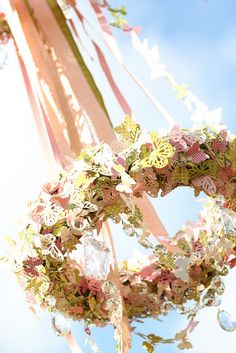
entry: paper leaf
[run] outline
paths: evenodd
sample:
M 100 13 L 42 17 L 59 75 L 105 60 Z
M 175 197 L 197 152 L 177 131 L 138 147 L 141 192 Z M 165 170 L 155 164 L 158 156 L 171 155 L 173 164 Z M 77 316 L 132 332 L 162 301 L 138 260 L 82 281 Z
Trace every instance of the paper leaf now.
M 200 188 L 208 194 L 210 195 L 214 195 L 216 192 L 216 185 L 213 179 L 210 177 L 206 175 L 206 176 L 199 177 L 195 179 L 192 180 L 192 183 L 195 187 L 199 187 Z

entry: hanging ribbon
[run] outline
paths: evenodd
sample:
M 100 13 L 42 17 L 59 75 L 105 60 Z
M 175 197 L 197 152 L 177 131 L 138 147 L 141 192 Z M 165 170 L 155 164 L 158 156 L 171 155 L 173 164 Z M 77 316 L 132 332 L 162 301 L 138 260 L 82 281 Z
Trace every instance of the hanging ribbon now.
M 62 164 L 61 153 L 54 127 L 52 119 L 47 120 L 48 115 L 55 104 L 57 112 L 64 117 L 66 130 L 70 143 L 71 153 L 78 154 L 82 146 L 81 137 L 78 133 L 75 121 L 75 116 L 60 77 L 57 66 L 59 64 L 67 78 L 77 99 L 89 113 L 96 133 L 99 139 L 108 142 L 114 140 L 114 133 L 107 117 L 95 98 L 84 77 L 65 38 L 46 3 L 43 0 L 40 4 L 35 0 L 29 0 L 29 3 L 33 10 L 34 17 L 37 19 L 37 27 L 24 4 L 19 0 L 10 0 L 14 5 L 20 19 L 20 27 L 28 47 L 33 65 L 38 71 L 38 78 L 42 93 L 40 99 L 44 98 L 40 105 L 41 111 L 54 154 Z M 122 305 L 122 323 L 118 328 L 121 334 L 121 338 L 122 352 L 128 352 L 130 345 L 130 336 L 128 320 L 125 314 L 124 306 L 121 291 L 118 268 L 112 236 L 108 225 L 106 225 L 106 231 L 108 235 L 112 246 L 114 262 L 114 271 L 112 279 L 116 285 Z M 147 217 L 147 223 L 152 234 L 165 234 L 165 231 L 153 209 L 150 206 L 149 201 L 144 201 L 142 208 L 149 209 L 151 213 L 146 213 Z M 67 339 L 73 353 L 80 353 L 82 352 L 76 343 L 72 335 L 70 333 Z M 46 85 L 52 97 L 44 99 L 47 93 L 44 89 L 44 85 Z M 98 46 L 97 52 L 101 64 L 103 53 Z M 20 28 L 13 25 L 13 36 L 18 38 L 16 32 Z M 22 40 L 17 41 L 20 52 L 22 48 Z M 103 69 L 109 68 L 104 58 Z M 115 83 L 111 75 L 109 80 L 110 84 Z M 45 34 L 44 30 L 50 26 L 51 30 Z M 57 60 L 52 58 L 54 52 Z M 43 108 L 46 103 L 47 111 Z M 120 103 L 124 103 L 120 97 Z M 130 109 L 128 105 L 124 109 Z M 105 70 L 107 74 L 112 73 Z M 15 19 L 18 17 L 15 12 Z M 49 102 L 52 98 L 52 104 Z
M 104 112 L 98 104 L 92 92 L 83 76 L 83 74 L 74 58 L 69 46 L 59 27 L 46 3 L 43 2 L 39 4 L 37 0 L 29 0 L 39 25 L 41 29 L 50 27 L 51 29 L 47 34 L 47 38 L 53 45 L 58 60 L 63 68 L 77 99 L 82 105 L 88 114 L 94 129 L 96 137 L 101 141 L 109 143 L 115 140 L 115 135 L 111 125 L 107 117 Z M 154 212 L 149 200 L 147 199 L 142 204 L 141 211 L 146 213 L 145 214 L 144 222 L 152 234 L 158 238 L 160 235 L 167 236 L 167 232 L 161 222 L 158 216 Z M 77 134 L 77 144 L 80 138 Z
M 23 76 L 24 77 L 25 85 L 31 105 L 33 111 L 33 115 L 35 120 L 36 125 L 38 129 L 39 134 L 42 141 L 42 147 L 45 148 L 45 136 L 48 135 L 54 156 L 54 157 L 56 161 L 59 166 L 64 168 L 65 166 L 62 156 L 56 141 L 50 125 L 48 121 L 47 117 L 41 102 L 36 102 L 37 97 L 36 97 L 32 88 L 29 76 L 25 66 L 24 62 L 19 54 L 17 48 L 16 50 L 18 54 L 18 58 Z M 41 121 L 40 116 L 42 116 L 44 121 L 45 126 L 39 125 L 40 119 Z M 36 109 L 38 108 L 38 104 L 39 104 L 41 109 Z M 49 152 L 47 147 L 47 156 Z M 47 134 L 45 133 L 45 129 L 46 127 Z
M 112 53 L 116 59 L 121 65 L 132 79 L 136 83 L 146 96 L 160 113 L 164 118 L 171 126 L 176 124 L 175 120 L 171 116 L 167 111 L 157 100 L 149 91 L 139 78 L 137 77 L 127 64 L 125 64 L 120 51 L 117 45 L 109 24 L 99 6 L 92 0 L 90 0 L 91 7 L 93 8 L 100 26 L 103 33 L 104 41 L 106 45 Z M 94 28 L 86 18 L 86 21 L 94 32 Z M 134 29 L 130 27 L 129 31 Z M 95 29 L 95 31 L 98 36 L 98 33 Z M 106 7 L 109 7 L 108 3 Z
M 138 205 L 143 215 L 144 222 L 149 231 L 159 240 L 162 240 L 163 236 L 166 240 L 169 238 L 166 229 L 165 229 L 151 203 L 145 195 L 143 199 L 136 199 Z M 99 18 L 101 22 L 103 27 L 108 40 L 112 48 L 116 48 L 117 53 L 119 53 L 119 49 L 113 36 L 109 25 L 106 20 L 99 8 L 95 6 L 98 10 Z M 84 21 L 87 21 L 77 8 L 73 1 L 71 4 L 81 23 L 87 35 L 89 36 L 84 25 Z M 109 130 L 113 136 L 115 139 L 115 137 L 110 125 Z M 100 48 L 96 42 L 96 46 L 99 47 L 99 51 L 102 52 L 101 48 Z M 94 43 L 93 39 L 89 39 Z
M 85 33 L 86 33 L 94 47 L 101 67 L 109 83 L 113 93 L 115 96 L 120 105 L 120 106 L 123 111 L 125 115 L 132 115 L 132 110 L 129 105 L 127 101 L 124 97 L 121 91 L 115 81 L 112 74 L 108 64 L 106 60 L 105 56 L 102 51 L 98 44 L 95 43 L 90 37 L 84 25 L 84 17 L 81 13 L 77 8 L 76 6 L 72 6 L 77 16 L 83 27 Z M 74 33 L 77 37 L 79 40 L 78 32 L 74 23 L 73 20 L 70 20 Z
M 83 352 L 79 346 L 72 333 L 71 331 L 70 333 L 65 336 L 65 338 L 70 348 L 72 353 L 83 353 Z
M 121 316 L 116 324 L 116 328 L 120 337 L 120 343 L 121 347 L 120 352 L 125 353 L 127 353 L 131 347 L 131 340 L 129 324 L 128 319 L 126 312 L 121 289 L 120 277 L 117 258 L 116 255 L 115 248 L 111 231 L 108 223 L 106 222 L 104 225 L 104 229 L 106 234 L 108 237 L 111 247 L 113 259 L 113 271 L 110 271 L 109 278 L 109 279 L 115 286 L 117 291 L 116 294 L 121 305 L 122 310 L 121 311 Z

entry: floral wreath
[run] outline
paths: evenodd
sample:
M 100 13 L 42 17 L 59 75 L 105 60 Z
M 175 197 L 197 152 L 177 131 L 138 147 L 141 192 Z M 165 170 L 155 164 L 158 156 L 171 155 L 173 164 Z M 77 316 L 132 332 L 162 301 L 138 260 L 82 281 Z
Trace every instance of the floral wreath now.
M 143 347 L 149 352 L 153 352 L 156 344 L 177 342 L 180 349 L 191 348 L 188 336 L 196 325 L 195 316 L 202 307 L 221 304 L 219 297 L 225 291 L 222 279 L 236 263 L 236 222 L 235 218 L 236 140 L 227 130 L 209 126 L 187 130 L 175 125 L 164 135 L 142 131 L 139 125 L 131 117 L 126 116 L 123 123 L 114 130 L 121 138 L 110 146 L 104 143 L 85 148 L 69 169 L 61 171 L 54 182 L 44 185 L 38 198 L 29 204 L 29 216 L 26 227 L 19 234 L 19 240 L 15 242 L 11 256 L 16 274 L 26 293 L 27 299 L 34 310 L 38 307 L 51 311 L 53 315 L 54 328 L 59 335 L 65 335 L 68 331 L 56 324 L 57 314 L 63 315 L 65 319 L 84 320 L 87 332 L 91 323 L 100 326 L 112 323 L 117 329 L 121 323 L 124 312 L 129 322 L 138 321 L 149 317 L 156 318 L 160 315 L 165 315 L 173 308 L 186 315 L 189 320 L 188 326 L 171 339 L 165 339 L 154 334 L 146 335 L 136 332 L 144 340 Z M 154 246 L 148 238 L 150 234 L 144 224 L 142 214 L 136 203 L 145 193 L 153 197 L 163 196 L 180 186 L 187 186 L 193 188 L 196 197 L 201 191 L 209 196 L 197 222 L 190 222 L 184 227 L 168 242 L 160 239 L 160 243 Z M 109 220 L 121 224 L 126 234 L 137 237 L 139 243 L 152 250 L 152 255 L 142 257 L 137 260 L 125 261 L 119 271 L 118 285 L 121 296 L 117 294 L 117 284 L 113 281 L 109 247 L 106 239 L 102 239 L 103 223 Z M 196 303 L 190 307 L 189 301 Z

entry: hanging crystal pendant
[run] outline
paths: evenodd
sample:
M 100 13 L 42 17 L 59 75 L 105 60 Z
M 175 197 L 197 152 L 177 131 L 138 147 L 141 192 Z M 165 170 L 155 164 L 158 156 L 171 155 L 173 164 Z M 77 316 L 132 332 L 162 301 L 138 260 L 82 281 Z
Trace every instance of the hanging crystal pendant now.
M 217 196 L 214 200 L 216 205 L 220 207 L 223 207 L 224 206 L 225 200 L 223 196 Z
M 52 320 L 51 318 L 52 326 L 52 327 L 54 331 L 57 336 L 66 336 L 71 331 L 69 319 L 62 314 L 58 312 L 54 312 L 52 315 Z
M 51 309 L 55 307 L 56 303 L 56 301 L 55 297 L 51 296 L 48 295 L 45 299 L 45 302 L 49 309 L 50 307 Z
M 127 235 L 131 237 L 136 236 L 137 233 L 136 232 L 133 226 L 129 224 L 124 224 L 123 227 L 123 229 L 126 234 Z
M 227 209 L 223 209 L 225 210 L 222 210 L 222 217 L 223 229 L 226 236 L 236 236 L 236 216 L 235 212 Z
M 236 322 L 232 320 L 230 313 L 227 313 L 229 312 L 223 310 L 219 310 L 217 316 L 218 322 L 221 328 L 226 331 L 229 332 L 233 332 L 236 328 Z
M 89 236 L 85 236 L 83 244 L 84 246 L 84 260 L 83 265 L 84 275 L 92 277 L 101 280 L 103 280 L 107 278 L 109 272 L 110 258 L 110 251 L 108 247 L 104 243 L 97 240 L 93 237 Z
M 211 288 L 215 290 L 218 295 L 223 295 L 225 288 L 224 282 L 222 280 L 219 276 L 217 276 L 212 280 L 211 284 Z
M 221 303 L 221 299 L 217 297 L 216 297 L 214 293 L 207 293 L 203 296 L 202 301 L 203 305 L 206 306 L 219 306 Z

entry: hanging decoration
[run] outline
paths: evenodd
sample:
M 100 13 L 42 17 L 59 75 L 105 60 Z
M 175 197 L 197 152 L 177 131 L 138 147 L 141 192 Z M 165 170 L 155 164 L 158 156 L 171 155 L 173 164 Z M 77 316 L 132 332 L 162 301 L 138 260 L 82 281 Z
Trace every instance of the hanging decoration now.
M 235 191 L 236 169 L 236 138 L 219 123 L 220 109 L 210 112 L 206 106 L 183 85 L 179 85 L 160 60 L 158 47 L 149 48 L 147 41 L 141 42 L 139 35 L 140 28 L 128 25 L 125 7 L 113 8 L 105 1 L 89 0 L 101 28 L 103 40 L 116 59 L 171 126 L 164 134 L 144 131 L 132 118 L 132 109 L 115 81 L 102 47 L 86 30 L 87 23 L 94 32 L 93 26 L 80 11 L 77 0 L 47 0 L 40 3 L 33 1 L 6 0 L 7 20 L 0 13 L 0 44 L 6 44 L 12 34 L 36 121 L 42 119 L 41 133 L 46 130 L 56 159 L 64 168 L 52 182 L 44 185 L 37 199 L 29 203 L 28 215 L 25 228 L 19 232 L 19 238 L 11 242 L 12 247 L 8 258 L 31 307 L 35 312 L 40 308 L 51 312 L 53 330 L 59 336 L 65 336 L 73 352 L 81 352 L 71 333 L 70 320 L 84 321 L 88 344 L 94 352 L 99 352 L 99 348 L 90 336 L 89 325 L 104 326 L 110 324 L 114 325 L 118 352 L 127 353 L 131 345 L 131 331 L 143 339 L 143 348 L 150 353 L 161 343 L 176 343 L 180 349 L 190 349 L 189 335 L 197 325 L 196 316 L 200 309 L 210 306 L 219 306 L 224 289 L 223 278 L 236 263 L 236 210 Z M 180 127 L 125 63 L 111 31 L 111 26 L 119 28 L 130 35 L 133 48 L 144 58 L 150 69 L 152 79 L 165 78 L 190 112 L 195 123 L 191 130 Z M 203 191 L 208 197 L 197 222 L 188 222 L 174 237 L 169 238 L 147 198 L 164 196 L 180 186 L 192 188 L 196 197 Z M 77 48 L 83 45 L 74 20 L 75 15 L 95 50 L 98 62 L 116 99 L 126 116 L 122 124 L 112 130 L 101 95 Z M 173 309 L 188 317 L 187 327 L 171 338 L 164 338 L 152 333 L 145 335 L 130 325 L 146 318 L 157 318 Z M 139 244 L 149 250 L 150 256 L 140 254 L 118 266 L 113 242 L 108 222 L 119 224 L 128 236 L 136 237 Z M 227 331 L 235 331 L 236 325 L 229 313 L 219 309 L 218 318 L 220 326 Z M 90 133 L 92 145 L 87 147 L 81 136 L 83 123 Z M 113 18 L 110 24 L 103 14 L 102 9 L 107 9 Z M 71 165 L 66 167 L 67 161 L 64 155 L 69 155 L 73 161 Z M 48 22 L 54 30 L 46 32 Z M 154 235 L 156 243 L 152 242 L 150 235 Z M 110 142 L 118 135 L 118 141 Z M 84 117 L 81 124 L 81 111 Z
M 107 219 L 121 224 L 126 234 L 137 237 L 139 243 L 153 252 L 150 256 L 139 256 L 138 260 L 125 261 L 119 271 L 119 277 L 125 312 L 130 323 L 134 321 L 150 317 L 156 318 L 174 308 L 184 314 L 194 322 L 197 311 L 206 306 L 219 305 L 224 286 L 222 278 L 235 263 L 236 256 L 235 179 L 236 175 L 235 156 L 236 139 L 226 130 L 216 131 L 208 125 L 199 130 L 188 130 L 174 125 L 164 137 L 154 132 L 149 133 L 141 130 L 140 126 L 131 117 L 126 116 L 123 123 L 114 129 L 120 138 L 120 144 L 114 146 L 101 143 L 84 149 L 71 167 L 61 171 L 57 179 L 44 186 L 38 198 L 29 204 L 29 218 L 12 250 L 13 263 L 17 264 L 16 274 L 30 299 L 30 304 L 35 310 L 39 307 L 53 312 L 53 327 L 60 334 L 67 330 L 66 321 L 57 314 L 76 320 L 83 320 L 88 324 L 103 326 L 112 322 L 116 328 L 122 317 L 122 305 L 114 284 L 110 279 L 110 253 L 108 239 L 101 240 L 100 234 Z M 167 242 L 160 237 L 159 244 L 152 244 L 136 201 L 146 193 L 153 197 L 163 196 L 180 186 L 192 187 L 196 196 L 201 192 L 206 193 L 210 198 L 196 223 L 189 223 Z M 155 335 L 145 336 L 139 333 L 144 339 L 144 345 L 150 353 L 163 338 L 157 339 Z M 188 333 L 192 331 L 187 328 L 184 335 L 176 335 L 171 342 L 177 341 L 180 348 L 189 348 Z M 189 301 L 195 303 L 189 308 Z

